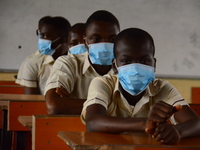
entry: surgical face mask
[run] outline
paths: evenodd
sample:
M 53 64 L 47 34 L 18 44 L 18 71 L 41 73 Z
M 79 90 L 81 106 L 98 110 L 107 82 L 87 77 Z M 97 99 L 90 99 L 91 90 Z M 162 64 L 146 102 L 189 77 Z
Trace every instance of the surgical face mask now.
M 81 54 L 87 51 L 87 49 L 86 49 L 84 44 L 81 44 L 74 46 L 69 49 L 69 53 L 72 54 Z
M 146 65 L 134 63 L 135 64 L 131 64 L 123 66 L 117 68 L 118 70 L 118 78 L 120 83 L 125 91 L 126 91 L 130 94 L 134 96 L 139 94 L 144 91 L 151 82 L 152 81 L 154 80 L 154 67 Z
M 51 49 L 51 46 L 53 42 L 57 41 L 60 37 L 58 38 L 53 41 L 44 39 L 40 39 L 39 37 L 38 42 L 38 48 L 40 52 L 41 53 L 45 55 L 53 55 L 56 50 L 60 45 L 58 45 L 55 49 Z
M 112 64 L 112 60 L 114 57 L 113 48 L 114 44 L 112 43 L 98 43 L 96 44 L 89 44 L 89 57 L 92 63 L 92 64 L 105 65 L 110 65 Z

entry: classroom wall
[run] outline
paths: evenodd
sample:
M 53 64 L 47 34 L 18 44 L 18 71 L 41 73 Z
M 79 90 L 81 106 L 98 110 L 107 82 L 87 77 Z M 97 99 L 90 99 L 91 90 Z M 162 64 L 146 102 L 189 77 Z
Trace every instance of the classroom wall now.
M 170 77 L 175 78 L 200 78 L 200 30 L 199 26 L 200 22 L 200 0 L 97 0 L 20 0 L 0 0 L 0 69 L 18 69 L 22 61 L 29 55 L 35 52 L 37 48 L 37 37 L 36 35 L 37 23 L 40 18 L 46 15 L 59 16 L 64 16 L 73 24 L 80 22 L 85 22 L 89 15 L 91 15 L 94 11 L 102 9 L 112 12 L 119 20 L 121 25 L 121 30 L 130 27 L 136 27 L 144 29 L 152 35 L 155 41 L 157 62 L 156 75 L 168 78 Z

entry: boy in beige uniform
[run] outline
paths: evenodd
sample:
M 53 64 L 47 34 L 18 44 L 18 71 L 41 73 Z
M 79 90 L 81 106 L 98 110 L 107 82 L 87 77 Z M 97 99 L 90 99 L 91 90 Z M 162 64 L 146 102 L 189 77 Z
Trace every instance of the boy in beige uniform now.
M 119 32 L 119 23 L 116 17 L 112 13 L 105 11 L 96 11 L 87 19 L 86 24 L 86 31 L 84 40 L 86 48 L 89 50 L 83 54 L 77 55 L 71 54 L 73 55 L 63 56 L 56 60 L 52 68 L 51 73 L 46 84 L 45 90 L 45 94 L 47 110 L 49 114 L 76 114 L 80 115 L 82 108 L 83 103 L 87 97 L 87 93 L 90 82 L 94 77 L 104 75 L 108 73 L 112 73 L 112 60 L 114 56 L 113 51 L 113 43 L 114 39 Z M 59 92 L 55 89 L 62 87 L 63 91 Z
M 88 97 L 84 105 L 81 116 L 82 121 L 86 124 L 87 131 L 92 132 L 120 133 L 124 132 L 141 131 L 145 131 L 153 136 L 152 138 L 165 144 L 173 144 L 179 141 L 181 138 L 200 135 L 200 118 L 189 106 L 186 101 L 182 98 L 180 93 L 169 83 L 166 81 L 155 79 L 154 75 L 156 64 L 156 59 L 154 58 L 155 50 L 153 39 L 146 31 L 136 28 L 129 28 L 119 33 L 116 38 L 114 44 L 114 50 L 115 58 L 113 62 L 113 66 L 118 74 L 116 75 L 107 75 L 100 77 L 94 78 L 91 82 L 88 92 Z M 170 118 L 171 123 L 167 122 Z
M 28 60 L 32 57 L 36 56 L 36 55 L 40 54 L 38 50 L 37 51 L 29 56 L 22 62 L 18 71 L 17 78 L 15 82 L 18 84 L 25 85 L 21 83 L 23 79 L 23 74 L 24 70 L 23 72 L 24 66 Z M 38 33 L 39 29 L 43 23 L 47 18 L 48 20 L 50 16 L 47 16 L 43 17 L 39 20 L 38 25 L 38 29 L 36 31 L 36 35 L 39 36 Z
M 43 18 L 39 21 L 39 29 L 37 30 L 38 38 L 39 36 L 38 43 L 38 49 L 39 49 L 35 54 L 24 61 L 21 66 L 18 74 L 18 78 L 16 82 L 25 87 L 25 94 L 44 94 L 44 88 L 47 80 L 50 73 L 50 69 L 57 58 L 62 55 L 66 55 L 68 51 L 67 42 L 68 31 L 70 27 L 70 24 L 65 18 L 61 17 L 52 17 L 48 16 Z

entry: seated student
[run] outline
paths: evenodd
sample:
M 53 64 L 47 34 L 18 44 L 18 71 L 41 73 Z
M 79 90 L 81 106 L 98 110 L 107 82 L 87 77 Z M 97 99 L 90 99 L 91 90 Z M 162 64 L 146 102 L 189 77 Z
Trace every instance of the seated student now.
M 48 16 L 40 19 L 39 23 L 38 36 L 38 51 L 30 57 L 27 58 L 22 64 L 19 71 L 18 76 L 16 83 L 25 86 L 25 94 L 44 94 L 44 87 L 46 83 L 48 77 L 50 73 L 50 69 L 54 62 L 58 57 L 62 55 L 66 55 L 68 51 L 67 42 L 68 31 L 71 26 L 67 19 L 57 16 L 59 17 L 52 17 Z
M 88 52 L 84 53 L 81 55 L 70 55 L 59 57 L 54 64 L 51 70 L 51 73 L 47 81 L 45 88 L 45 95 L 47 110 L 49 114 L 78 114 L 80 115 L 82 108 L 83 103 L 87 97 L 88 88 L 91 80 L 95 77 L 104 75 L 108 73 L 113 73 L 112 68 L 112 59 L 114 58 L 113 49 L 113 42 L 120 29 L 119 23 L 116 17 L 111 13 L 107 11 L 100 10 L 95 12 L 87 19 L 86 24 L 86 32 L 84 40 L 87 48 L 88 48 Z M 61 95 L 56 93 L 56 88 L 63 86 L 64 90 Z
M 36 52 L 27 57 L 26 58 L 21 64 L 17 75 L 15 83 L 20 84 L 21 80 L 22 82 L 23 71 L 24 65 L 28 59 L 32 58 L 31 57 L 39 54 L 40 53 Z M 41 26 L 43 23 L 43 21 L 50 18 L 50 16 L 45 16 L 41 18 L 38 23 L 38 29 L 36 30 L 36 34 L 39 38 L 38 31 L 40 30 L 38 30 Z
M 83 39 L 85 34 L 85 30 L 86 24 L 84 23 L 77 23 L 71 27 L 68 34 L 68 42 L 69 54 L 81 54 L 87 51 L 87 50 L 84 44 L 84 40 Z
M 154 74 L 156 66 L 156 60 L 154 56 L 155 51 L 154 42 L 152 38 L 147 32 L 137 28 L 129 28 L 118 34 L 114 43 L 114 52 L 115 58 L 113 61 L 113 66 L 118 73 L 117 75 L 106 75 L 102 77 L 97 77 L 92 80 L 89 87 L 87 100 L 85 101 L 81 116 L 82 121 L 86 124 L 87 131 L 92 132 L 97 132 L 118 133 L 136 131 L 140 130 L 145 131 L 158 141 L 163 143 L 172 144 L 178 142 L 180 138 L 200 135 L 200 119 L 196 113 L 191 109 L 186 101 L 182 98 L 180 94 L 169 82 L 154 78 Z M 168 123 L 168 118 L 172 122 Z

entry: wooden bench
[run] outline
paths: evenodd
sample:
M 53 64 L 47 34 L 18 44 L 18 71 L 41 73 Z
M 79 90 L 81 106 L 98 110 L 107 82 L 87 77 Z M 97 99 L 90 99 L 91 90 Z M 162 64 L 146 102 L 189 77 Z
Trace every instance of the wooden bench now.
M 57 133 L 61 130 L 74 131 L 85 131 L 85 125 L 83 125 L 81 121 L 79 116 L 63 115 L 35 115 L 31 116 L 19 116 L 18 119 L 20 123 L 26 127 L 32 128 L 32 150 L 45 149 L 52 150 L 56 149 L 63 150 L 61 149 L 66 149 L 66 145 L 57 137 Z
M 0 85 L 19 85 L 14 82 L 16 81 L 0 81 Z

